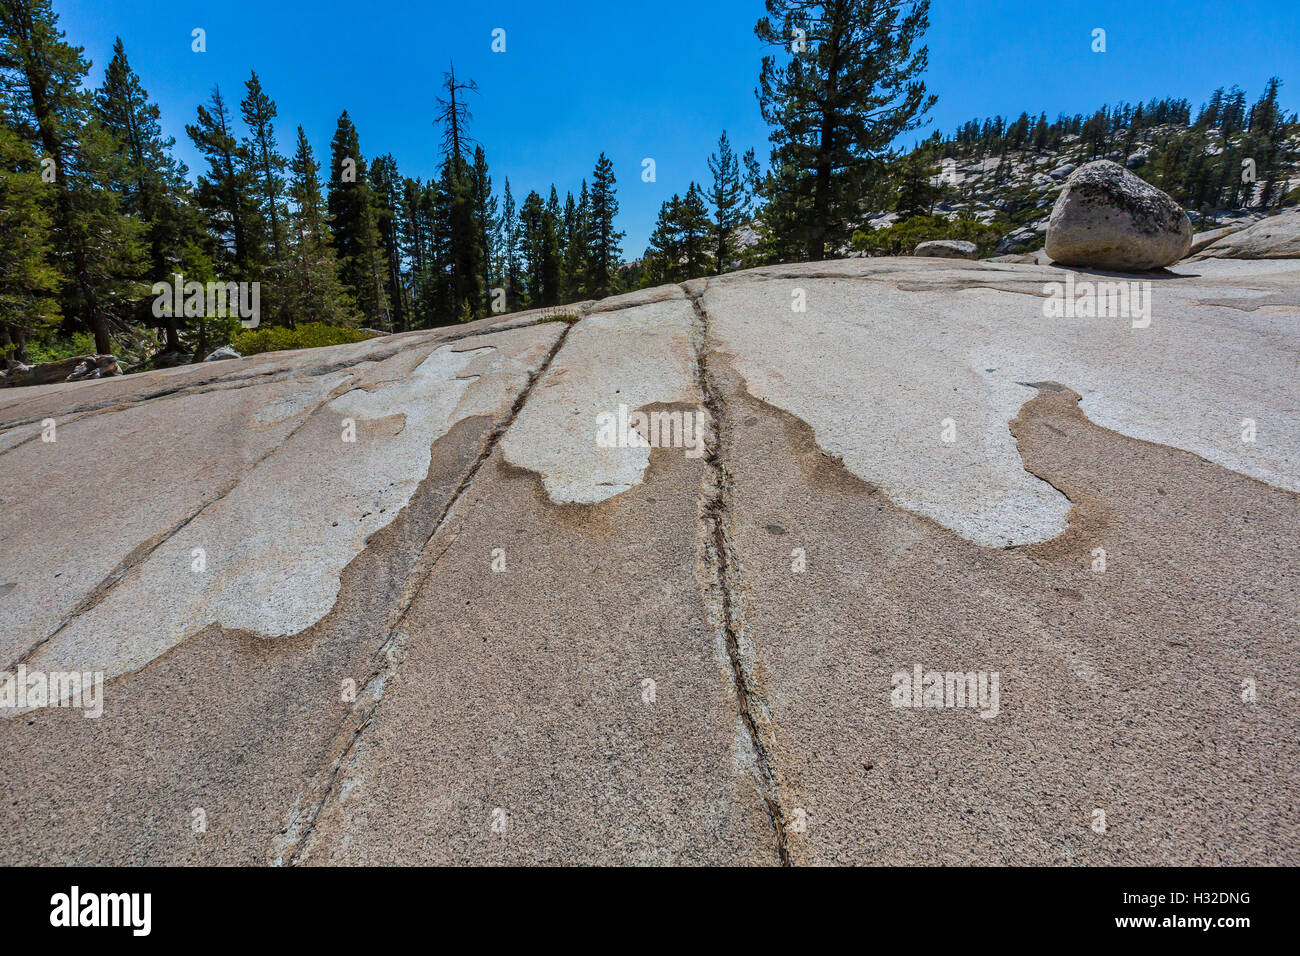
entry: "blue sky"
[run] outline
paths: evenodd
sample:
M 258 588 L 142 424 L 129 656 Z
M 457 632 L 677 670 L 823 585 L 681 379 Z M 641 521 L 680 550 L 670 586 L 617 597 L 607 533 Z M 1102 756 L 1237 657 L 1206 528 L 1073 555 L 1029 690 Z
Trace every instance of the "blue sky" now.
M 281 3 L 272 0 L 193 3 L 182 0 L 53 0 L 64 30 L 94 63 L 89 81 L 98 86 L 118 34 L 192 173 L 201 164 L 183 129 L 216 82 L 234 105 L 252 68 L 279 107 L 278 137 L 286 154 L 291 154 L 295 127 L 301 122 L 321 159 L 342 108 L 353 115 L 366 159 L 391 151 L 402 174 L 429 178 L 437 169 L 440 136 L 431 119 L 447 61 L 479 84 L 471 133 L 484 145 L 498 191 L 507 175 L 519 199 L 530 189 L 576 189 L 603 149 L 616 165 L 626 257 L 637 257 L 645 247 L 660 202 L 707 176 L 706 159 L 724 127 L 738 150 L 753 146 L 764 161 L 769 147 L 754 93 L 762 50 L 752 31 L 763 0 L 653 0 L 649 3 L 541 0 Z M 1272 73 L 1284 79 L 1283 100 L 1289 112 L 1300 108 L 1300 8 L 1294 0 L 1153 0 L 935 0 L 931 11 L 929 88 L 940 97 L 932 122 L 946 132 L 970 117 L 1037 111 L 1077 113 L 1122 100 L 1184 95 L 1198 106 L 1216 86 L 1242 85 L 1253 102 Z M 206 29 L 207 53 L 191 53 L 191 30 Z M 1092 53 L 1092 30 L 1106 29 L 1107 52 Z M 506 29 L 506 53 L 491 52 L 492 30 Z M 641 181 L 642 159 L 656 162 L 657 181 Z

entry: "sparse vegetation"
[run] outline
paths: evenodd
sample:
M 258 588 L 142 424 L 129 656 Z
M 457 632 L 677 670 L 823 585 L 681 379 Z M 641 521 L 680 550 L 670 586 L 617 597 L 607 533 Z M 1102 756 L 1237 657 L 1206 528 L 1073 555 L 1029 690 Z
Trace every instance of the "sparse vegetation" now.
M 553 322 L 562 322 L 570 324 L 577 322 L 579 318 L 576 314 L 570 312 L 560 311 L 553 312 L 549 310 L 535 320 L 533 324 L 535 325 Z
M 311 348 L 359 342 L 374 337 L 375 333 L 350 326 L 337 326 L 320 323 L 304 323 L 292 328 L 273 326 L 242 331 L 231 337 L 230 346 L 244 356 L 272 351 Z
M 951 219 L 941 215 L 925 216 L 915 216 L 878 230 L 858 230 L 853 234 L 852 241 L 854 249 L 876 255 L 910 255 L 918 243 L 934 240 L 961 240 L 975 243 L 981 256 L 990 255 L 999 238 L 1006 232 L 1006 225 L 982 223 L 968 215 Z

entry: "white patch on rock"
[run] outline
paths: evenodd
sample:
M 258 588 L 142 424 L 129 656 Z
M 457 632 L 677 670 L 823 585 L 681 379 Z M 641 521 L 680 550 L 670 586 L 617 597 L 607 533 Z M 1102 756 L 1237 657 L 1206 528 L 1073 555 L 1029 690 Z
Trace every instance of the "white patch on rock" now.
M 227 495 L 207 508 L 154 551 L 131 576 L 109 591 L 101 603 L 79 616 L 32 655 L 28 669 L 100 670 L 111 677 L 142 666 L 212 623 L 274 637 L 295 634 L 317 623 L 335 605 L 343 570 L 406 505 L 429 470 L 432 444 L 465 417 L 504 411 L 558 330 L 540 328 L 514 333 L 527 348 L 492 348 L 490 337 L 474 340 L 477 347 L 459 350 L 454 343 L 434 350 L 408 376 L 367 386 L 363 375 L 355 387 L 315 409 L 300 430 L 259 464 Z M 355 421 L 356 442 L 342 440 L 345 418 Z M 195 572 L 193 553 L 202 547 L 206 570 Z M 283 406 L 268 414 L 273 420 L 289 410 Z
M 1094 422 L 1127 435 L 1192 451 L 1218 464 L 1289 490 L 1300 490 L 1300 441 L 1286 427 L 1300 417 L 1300 399 L 1295 390 L 1295 351 L 1281 344 L 1283 319 L 1263 309 L 1251 314 L 1197 304 L 1208 286 L 1194 281 L 1154 283 L 1152 325 L 1138 330 L 1123 318 L 1047 319 L 1039 295 L 982 289 L 902 292 L 882 282 L 816 282 L 806 315 L 791 314 L 786 303 L 794 280 L 737 279 L 711 283 L 704 297 L 715 341 L 755 396 L 797 416 L 813 428 L 818 445 L 903 507 L 932 519 L 974 542 L 990 547 L 1047 541 L 1067 528 L 1069 501 L 1054 488 L 1025 470 L 1008 425 L 1035 390 L 1020 383 L 1056 381 L 1082 394 L 1082 408 Z M 1268 409 L 1269 441 L 1243 444 L 1238 423 L 1253 408 Z M 949 418 L 955 426 L 955 442 L 942 442 L 942 423 Z M 988 275 L 988 268 L 954 265 L 970 276 Z M 1044 278 L 1065 278 L 1062 270 L 1043 270 Z
M 693 308 L 679 289 L 673 298 L 624 310 L 590 315 L 576 325 L 544 378 L 540 382 L 501 445 L 508 463 L 539 473 L 549 498 L 557 503 L 596 503 L 611 498 L 641 482 L 651 459 L 649 447 L 601 447 L 597 442 L 597 417 L 603 413 L 617 414 L 620 404 L 632 411 L 658 403 L 699 403 L 694 377 Z

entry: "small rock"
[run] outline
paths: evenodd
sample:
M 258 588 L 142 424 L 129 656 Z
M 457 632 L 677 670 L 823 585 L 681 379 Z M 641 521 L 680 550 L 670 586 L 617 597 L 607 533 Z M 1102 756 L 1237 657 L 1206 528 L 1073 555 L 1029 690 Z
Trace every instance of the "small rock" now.
M 1218 238 L 1200 250 L 1201 258 L 1263 259 L 1300 258 L 1300 210 L 1289 210 L 1278 215 L 1263 219 L 1244 228 L 1232 230 L 1229 234 Z
M 977 245 L 968 241 L 954 240 L 933 240 L 919 243 L 914 250 L 914 255 L 920 257 L 928 257 L 970 259 L 977 259 L 978 251 Z
M 89 380 L 121 375 L 122 371 L 115 357 L 111 355 L 97 355 L 87 357 L 76 365 L 71 373 L 66 377 L 66 381 L 76 381 Z
M 150 368 L 170 368 L 189 363 L 190 356 L 182 350 L 168 347 L 154 354 L 144 361 L 141 365 Z
M 1062 180 L 1069 176 L 1078 168 L 1076 164 L 1070 163 L 1065 163 L 1051 170 L 1048 175 L 1055 180 Z
M 1112 161 L 1099 160 L 1080 167 L 1071 175 L 1053 209 L 1047 229 L 1046 251 L 1053 260 L 1064 265 L 1121 271 L 1146 271 L 1163 267 L 1183 259 L 1192 241 L 1192 227 L 1186 214 L 1171 197 Z
M 203 361 L 207 362 L 223 360 L 243 358 L 240 354 L 228 345 L 219 348 L 210 353 Z
M 1194 234 L 1191 245 L 1188 251 L 1188 256 L 1194 256 L 1213 243 L 1226 236 L 1240 230 L 1243 226 L 1237 225 L 1231 225 Z
M 1007 234 L 1000 239 L 995 249 L 995 254 L 999 256 L 1023 253 L 1021 252 L 1038 237 L 1033 228 L 1022 227 Z

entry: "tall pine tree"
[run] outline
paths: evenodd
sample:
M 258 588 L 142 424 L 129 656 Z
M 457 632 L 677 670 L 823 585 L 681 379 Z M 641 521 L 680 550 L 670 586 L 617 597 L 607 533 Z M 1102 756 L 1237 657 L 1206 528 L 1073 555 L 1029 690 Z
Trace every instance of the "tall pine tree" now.
M 333 239 L 340 264 L 340 275 L 368 325 L 384 328 L 390 327 L 390 309 L 385 287 L 388 271 L 378 224 L 379 217 L 376 199 L 368 179 L 366 164 L 360 148 L 356 129 L 346 110 L 340 115 L 331 145 L 331 162 L 327 202 Z
M 38 155 L 10 124 L 8 105 L 0 92 L 0 235 L 4 236 L 4 251 L 0 261 L 0 370 L 12 362 L 28 363 L 27 343 L 33 336 L 47 332 L 56 326 L 61 316 L 57 296 L 60 274 L 50 263 L 53 251 L 50 191 L 42 180 Z
M 603 298 L 616 291 L 619 266 L 622 254 L 620 242 L 625 233 L 615 230 L 614 221 L 619 208 L 615 187 L 616 183 L 612 163 L 602 151 L 594 169 L 590 197 L 586 261 L 587 293 L 595 298 Z
M 341 324 L 355 319 L 355 305 L 339 279 L 338 263 L 332 246 L 325 205 L 322 195 L 318 164 L 303 129 L 300 125 L 297 129 L 297 147 L 289 168 L 292 178 L 287 190 L 292 203 L 286 231 L 286 256 L 274 273 L 284 316 L 290 323 L 309 322 Z
M 443 125 L 445 153 L 441 181 L 446 207 L 447 264 L 452 316 L 463 321 L 473 318 L 485 301 L 486 290 L 481 288 L 483 273 L 482 225 L 478 220 L 474 178 L 468 157 L 472 141 L 466 130 L 471 117 L 465 95 L 478 90 L 474 81 L 457 81 L 453 64 L 444 77 L 443 88 L 447 96 L 438 98 L 438 122 Z
M 212 277 L 208 235 L 186 179 L 187 168 L 173 157 L 174 138 L 162 135 L 159 107 L 151 102 L 137 74 L 131 69 L 121 39 L 118 38 L 97 99 L 101 123 L 119 144 L 120 179 L 112 184 L 118 194 L 124 211 L 144 224 L 147 250 L 146 268 L 138 278 L 150 286 L 159 281 L 170 282 L 176 273 L 190 280 L 206 281 Z M 178 356 L 182 348 L 178 330 L 184 317 L 167 314 L 155 321 L 151 300 L 140 301 L 135 318 L 146 325 L 161 321 L 168 351 Z
M 6 88 L 17 92 L 10 106 L 17 111 L 20 133 L 39 148 L 44 166 L 53 176 L 55 261 L 62 274 L 60 293 L 63 316 L 93 333 L 97 352 L 108 353 L 112 348 L 111 330 L 129 336 L 131 314 L 148 291 L 138 281 L 143 253 L 140 225 L 121 210 L 118 198 L 108 184 L 121 176 L 115 140 L 99 124 L 92 93 L 82 87 L 89 66 L 80 49 L 67 43 L 48 0 L 6 0 L 0 4 L 0 78 Z
M 725 130 L 720 135 L 717 151 L 709 157 L 707 162 L 713 180 L 705 195 L 714 208 L 713 237 L 713 259 L 718 275 L 733 266 L 737 254 L 732 240 L 736 229 L 748 219 L 752 211 L 752 191 L 757 175 L 752 149 L 745 154 L 746 174 L 742 174 L 740 161 L 733 151 Z
M 240 105 L 241 116 L 249 132 L 242 142 L 243 159 L 247 166 L 247 178 L 252 186 L 261 221 L 265 230 L 264 253 L 270 263 L 277 263 L 283 259 L 285 242 L 284 223 L 286 213 L 284 200 L 285 190 L 284 171 L 287 164 L 276 145 L 273 122 L 277 115 L 277 107 L 263 89 L 256 73 L 252 72 L 249 80 L 245 81 L 246 94 Z
M 927 49 L 919 43 L 928 25 L 929 0 L 765 0 L 767 13 L 754 28 L 759 39 L 782 52 L 763 57 L 759 90 L 761 113 L 772 129 L 771 190 L 766 218 L 781 256 L 820 260 L 846 241 L 857 213 L 856 202 L 865 180 L 882 169 L 882 158 L 895 137 L 916 127 L 935 100 L 920 78 L 927 65 Z M 798 29 L 805 38 L 803 50 L 796 41 Z
M 377 224 L 387 267 L 385 286 L 392 310 L 394 325 L 397 331 L 406 331 L 408 319 L 407 296 L 402 277 L 403 257 L 401 247 L 401 231 L 402 183 L 394 157 L 389 153 L 377 158 L 371 166 L 370 171 L 378 214 Z
M 187 133 L 207 163 L 207 169 L 198 176 L 196 192 L 199 204 L 207 215 L 211 232 L 217 243 L 217 265 L 220 272 L 239 281 L 252 281 L 265 258 L 262 240 L 262 222 L 251 178 L 251 164 L 243 147 L 237 139 L 229 110 L 218 86 L 214 88 L 208 107 L 200 105 L 197 109 L 197 122 L 186 126 Z

